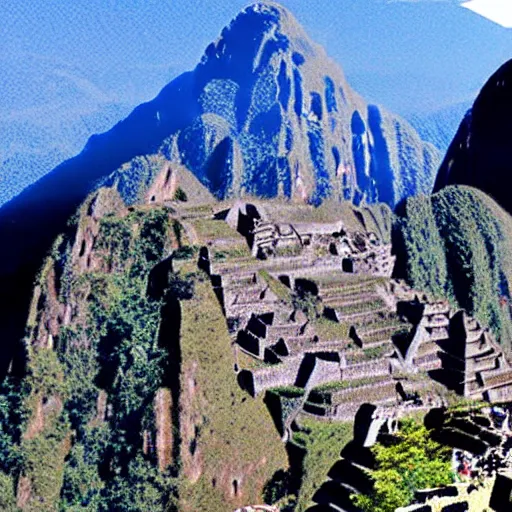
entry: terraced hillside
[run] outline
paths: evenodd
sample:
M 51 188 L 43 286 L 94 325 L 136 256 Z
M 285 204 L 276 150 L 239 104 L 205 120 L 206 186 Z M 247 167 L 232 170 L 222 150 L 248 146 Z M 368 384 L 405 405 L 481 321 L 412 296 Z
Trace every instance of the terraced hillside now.
M 386 205 L 363 206 L 326 204 L 320 207 L 258 200 L 217 202 L 185 168 L 174 169 L 155 159 L 157 188 L 148 187 L 136 203 L 125 199 L 132 182 L 117 174 L 84 203 L 45 261 L 34 289 L 23 348 L 2 391 L 2 414 L 9 426 L 1 436 L 0 466 L 5 476 L 3 485 L 21 510 L 49 510 L 89 504 L 97 509 L 218 510 L 266 501 L 303 510 L 317 506 L 347 506 L 350 493 L 364 490 L 350 479 L 365 466 L 351 451 L 339 462 L 340 450 L 351 438 L 353 421 L 369 401 L 373 404 L 364 445 L 403 416 L 422 414 L 429 408 L 457 401 L 457 396 L 492 401 L 510 399 L 512 388 L 512 370 L 507 358 L 487 327 L 445 301 L 437 301 L 391 277 L 395 262 L 390 242 L 391 214 Z
M 415 288 L 431 292 L 435 297 L 448 299 L 453 306 L 464 308 L 483 324 L 491 328 L 506 350 L 511 349 L 508 345 L 511 335 L 511 321 L 509 281 L 511 277 L 510 263 L 511 245 L 511 222 L 509 214 L 483 192 L 464 186 L 450 186 L 431 196 L 423 196 L 407 200 L 399 212 L 394 234 L 394 251 L 398 258 L 395 274 L 406 279 Z

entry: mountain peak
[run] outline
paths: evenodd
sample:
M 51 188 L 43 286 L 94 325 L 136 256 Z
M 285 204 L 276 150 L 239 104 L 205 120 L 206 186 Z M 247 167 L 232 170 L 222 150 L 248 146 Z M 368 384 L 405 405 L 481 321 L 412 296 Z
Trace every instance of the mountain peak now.
M 224 57 L 232 61 L 234 54 L 246 60 L 256 61 L 265 53 L 270 54 L 289 51 L 311 56 L 321 53 L 322 49 L 312 42 L 301 25 L 291 12 L 276 2 L 255 2 L 244 8 L 222 31 L 218 39 L 209 45 L 200 64 L 206 64 L 211 58 L 215 61 Z M 297 59 L 302 61 L 303 57 Z
M 492 197 L 502 206 L 512 213 L 512 205 L 507 188 L 502 185 L 508 182 L 512 168 L 512 153 L 510 144 L 512 129 L 512 60 L 509 60 L 494 73 L 481 90 L 470 112 L 463 120 L 438 174 L 435 186 L 435 192 L 448 185 L 462 184 L 472 186 L 485 192 Z

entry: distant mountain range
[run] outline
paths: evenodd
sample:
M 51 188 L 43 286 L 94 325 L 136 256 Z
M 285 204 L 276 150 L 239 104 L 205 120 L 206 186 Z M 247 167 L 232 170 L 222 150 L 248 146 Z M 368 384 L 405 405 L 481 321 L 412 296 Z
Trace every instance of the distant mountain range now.
M 324 51 L 310 40 L 293 16 L 281 7 L 270 3 L 260 3 L 246 9 L 223 31 L 219 39 L 208 47 L 200 63 L 192 73 L 183 75 L 164 89 L 158 97 L 144 107 L 144 126 L 150 149 L 154 150 L 169 136 L 168 156 L 188 166 L 219 197 L 248 193 L 269 197 L 280 194 L 289 197 L 298 195 L 318 205 L 329 194 L 358 202 L 365 198 L 370 201 L 381 200 L 393 204 L 406 195 L 428 190 L 440 155 L 431 146 L 425 145 L 406 122 L 376 106 L 367 104 L 351 90 L 338 66 L 328 59 Z M 36 175 L 38 155 L 27 149 L 24 154 L 19 152 L 3 162 L 4 175 L 11 174 L 12 187 L 27 182 Z M 146 152 L 149 146 L 139 150 L 130 138 L 125 141 L 126 155 L 133 156 Z M 124 129 L 137 136 L 140 126 L 131 115 L 123 124 Z M 22 179 L 13 176 L 16 166 L 27 169 Z M 57 149 L 43 157 L 56 159 L 62 153 Z M 119 166 L 124 160 L 124 155 L 117 160 Z M 107 135 L 115 139 L 115 132 Z
M 461 123 L 467 112 L 471 107 L 471 102 L 461 102 L 435 111 L 422 114 L 412 114 L 405 117 L 416 130 L 423 140 L 429 142 L 445 154 L 454 138 Z

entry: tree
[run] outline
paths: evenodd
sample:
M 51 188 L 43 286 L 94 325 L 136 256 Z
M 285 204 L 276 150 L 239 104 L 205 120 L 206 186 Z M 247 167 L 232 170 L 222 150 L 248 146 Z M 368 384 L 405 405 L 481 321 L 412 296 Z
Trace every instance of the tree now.
M 0 510 L 7 512 L 16 512 L 19 510 L 16 504 L 16 500 L 14 490 L 13 478 L 0 471 Z
M 127 477 L 118 475 L 111 482 L 105 494 L 105 498 L 98 509 L 103 512 L 111 511 L 128 512 L 150 511 L 155 512 L 177 512 L 176 501 L 176 480 L 165 474 L 161 474 L 157 468 L 138 454 L 129 464 Z
M 376 470 L 371 473 L 374 484 L 374 491 L 367 495 L 353 495 L 353 502 L 365 512 L 394 512 L 396 508 L 409 505 L 413 501 L 415 490 L 437 487 L 453 483 L 453 474 L 451 470 L 451 451 L 431 439 L 429 432 L 425 427 L 409 419 L 403 425 L 397 436 L 397 442 L 390 445 L 377 444 L 372 448 L 376 461 Z

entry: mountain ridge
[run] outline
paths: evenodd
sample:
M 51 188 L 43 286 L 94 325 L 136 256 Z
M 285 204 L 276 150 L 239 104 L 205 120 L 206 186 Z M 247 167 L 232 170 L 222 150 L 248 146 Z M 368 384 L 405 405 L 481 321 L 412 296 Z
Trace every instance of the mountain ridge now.
M 376 106 L 368 106 L 348 85 L 340 68 L 326 57 L 325 50 L 311 42 L 300 25 L 287 10 L 273 3 L 258 2 L 242 11 L 222 32 L 216 42 L 209 45 L 195 70 L 184 73 L 165 86 L 155 99 L 137 106 L 130 115 L 104 134 L 91 136 L 81 154 L 66 161 L 0 208 L 0 238 L 10 241 L 9 251 L 3 251 L 0 257 L 0 288 L 10 304 L 5 311 L 5 326 L 11 339 L 22 338 L 22 320 L 15 322 L 18 327 L 11 332 L 13 317 L 25 314 L 27 297 L 43 256 L 57 235 L 66 229 L 67 220 L 90 192 L 114 171 L 137 156 L 161 153 L 173 164 L 186 167 L 219 198 L 249 194 L 264 197 L 280 196 L 319 205 L 327 197 L 356 203 L 382 201 L 392 205 L 405 196 L 430 189 L 439 156 L 434 147 L 423 143 L 408 123 Z
M 510 87 L 512 80 L 512 60 L 508 60 L 492 75 L 483 87 L 472 108 L 461 122 L 459 129 L 447 153 L 437 176 L 433 192 L 439 191 L 446 186 L 460 184 L 474 187 L 488 194 L 510 213 L 512 212 L 512 202 L 509 197 L 507 187 L 503 186 L 512 170 L 511 164 L 510 135 L 512 128 L 512 91 Z

